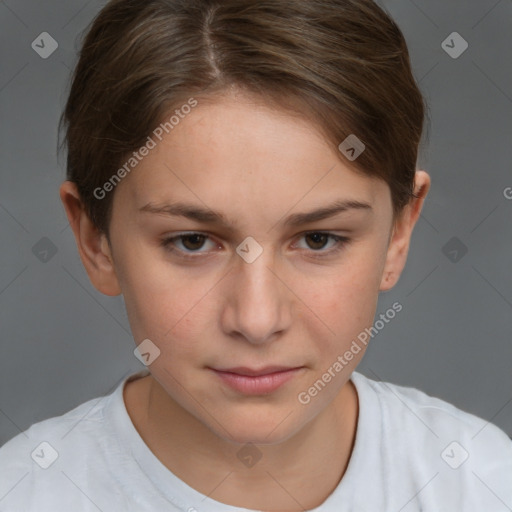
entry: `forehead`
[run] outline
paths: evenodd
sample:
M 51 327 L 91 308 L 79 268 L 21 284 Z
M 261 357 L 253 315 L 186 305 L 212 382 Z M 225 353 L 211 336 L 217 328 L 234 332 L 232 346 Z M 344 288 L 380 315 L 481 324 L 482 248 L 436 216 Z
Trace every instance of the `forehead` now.
M 245 206 L 245 211 L 255 206 L 266 209 L 270 205 L 282 212 L 288 210 L 300 201 L 303 207 L 309 204 L 342 199 L 370 203 L 378 201 L 387 188 L 385 183 L 354 170 L 346 159 L 326 141 L 316 127 L 306 120 L 269 106 L 256 99 L 242 95 L 221 97 L 213 101 L 198 102 L 196 107 L 159 140 L 155 140 L 156 145 L 121 184 L 126 190 L 122 192 L 135 210 L 149 204 L 156 205 L 180 200 L 216 209 L 229 209 L 230 205 Z

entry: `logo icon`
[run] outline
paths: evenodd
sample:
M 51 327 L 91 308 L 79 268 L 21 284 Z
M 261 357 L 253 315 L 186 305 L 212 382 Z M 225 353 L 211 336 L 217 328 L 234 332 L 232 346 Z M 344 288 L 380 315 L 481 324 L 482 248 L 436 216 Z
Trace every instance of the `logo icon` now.
M 442 48 L 448 55 L 454 59 L 458 58 L 466 51 L 469 46 L 468 42 L 457 32 L 452 32 L 442 43 Z
M 453 263 L 457 263 L 467 254 L 468 250 L 467 246 L 459 239 L 457 237 L 453 237 L 442 247 L 442 251 L 445 256 Z
M 457 442 L 453 441 L 441 452 L 441 457 L 452 469 L 456 469 L 460 467 L 469 457 L 469 453 Z
M 31 457 L 42 469 L 46 469 L 50 467 L 57 459 L 59 455 L 57 451 L 48 442 L 44 441 L 39 444 L 31 453 Z
M 236 252 L 248 263 L 252 263 L 262 254 L 263 250 L 262 246 L 252 237 L 248 237 L 237 247 Z
M 47 32 L 43 32 L 39 34 L 31 44 L 32 49 L 38 53 L 41 58 L 46 59 L 58 48 L 58 44 L 56 40 Z
M 262 458 L 262 452 L 252 443 L 246 443 L 237 453 L 237 457 L 246 467 L 251 468 Z
M 46 237 L 42 237 L 32 248 L 32 252 L 41 262 L 46 263 L 57 253 L 57 248 L 50 239 Z
M 149 339 L 145 339 L 134 349 L 134 355 L 146 366 L 150 365 L 159 357 L 161 352 L 159 348 Z
M 354 134 L 350 134 L 338 147 L 339 151 L 350 161 L 354 161 L 365 151 L 366 147 L 364 143 Z

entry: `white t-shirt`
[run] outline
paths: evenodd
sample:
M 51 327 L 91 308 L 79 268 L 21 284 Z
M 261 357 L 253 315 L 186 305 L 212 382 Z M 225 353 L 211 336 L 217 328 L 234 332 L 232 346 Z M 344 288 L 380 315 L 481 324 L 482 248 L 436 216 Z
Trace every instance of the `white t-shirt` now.
M 336 489 L 314 512 L 477 512 L 510 512 L 512 508 L 512 440 L 496 426 L 416 389 L 372 380 L 355 371 L 352 376 L 359 398 L 359 413 L 355 443 L 347 470 Z M 244 512 L 248 509 L 231 506 L 213 500 L 195 490 L 168 470 L 151 451 L 137 432 L 127 412 L 123 398 L 123 387 L 128 380 L 147 375 L 149 369 L 144 369 L 124 379 L 111 394 L 88 401 L 63 415 L 36 423 L 0 447 L 0 512 L 160 512 L 172 511 L 195 512 Z

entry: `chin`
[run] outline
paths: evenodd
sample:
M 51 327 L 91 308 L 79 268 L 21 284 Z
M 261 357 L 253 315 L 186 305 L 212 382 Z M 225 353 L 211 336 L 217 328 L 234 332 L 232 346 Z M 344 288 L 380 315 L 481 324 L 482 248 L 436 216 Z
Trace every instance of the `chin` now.
M 297 424 L 295 415 L 288 409 L 280 409 L 280 413 L 272 415 L 265 415 L 255 412 L 253 414 L 243 413 L 236 417 L 232 416 L 231 417 L 225 416 L 222 423 L 228 426 L 226 431 L 215 425 L 213 430 L 216 435 L 229 442 L 244 445 L 250 443 L 258 445 L 276 445 L 285 442 L 300 430 L 302 424 Z

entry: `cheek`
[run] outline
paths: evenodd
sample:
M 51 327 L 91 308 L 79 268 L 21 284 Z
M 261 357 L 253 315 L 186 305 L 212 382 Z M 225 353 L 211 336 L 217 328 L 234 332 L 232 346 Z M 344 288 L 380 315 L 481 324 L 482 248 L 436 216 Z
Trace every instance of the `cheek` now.
M 367 319 L 367 313 L 375 307 L 378 296 L 378 288 L 380 281 L 378 262 L 362 258 L 354 258 L 354 261 L 341 266 L 317 279 L 308 279 L 301 288 L 301 296 L 308 298 L 307 302 L 313 311 L 320 313 L 335 324 L 349 320 L 356 322 Z
M 163 344 L 169 343 L 172 339 L 175 345 L 181 343 L 192 348 L 191 340 L 197 339 L 204 330 L 204 324 L 207 319 L 207 300 L 205 296 L 205 287 L 188 285 L 174 280 L 169 280 L 168 286 L 151 287 L 149 283 L 144 283 L 144 288 L 135 286 L 132 292 L 132 304 L 133 318 L 139 327 L 145 331 L 144 336 L 152 335 Z
M 375 247 L 352 257 L 327 275 L 315 279 L 311 278 L 304 282 L 297 293 L 308 307 L 310 322 L 310 336 L 315 340 L 320 354 L 332 358 L 333 354 L 343 353 L 363 330 L 373 323 L 378 301 L 378 287 L 380 283 L 380 275 L 379 260 L 375 260 Z
M 204 322 L 207 314 L 208 292 L 216 284 L 213 277 L 201 277 L 189 269 L 185 270 L 166 261 L 163 257 L 156 259 L 154 254 L 138 255 L 133 252 L 123 263 L 122 270 L 123 281 L 121 286 L 125 299 L 126 308 L 131 328 L 137 343 L 148 337 L 161 347 L 172 346 L 182 345 L 193 349 L 190 339 L 197 339 L 204 330 Z

